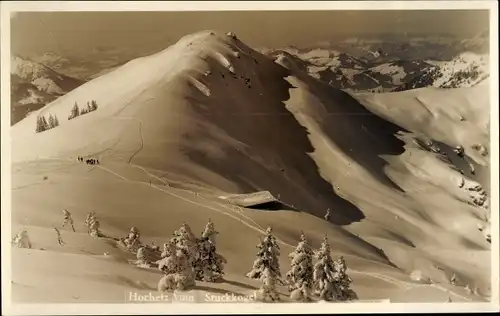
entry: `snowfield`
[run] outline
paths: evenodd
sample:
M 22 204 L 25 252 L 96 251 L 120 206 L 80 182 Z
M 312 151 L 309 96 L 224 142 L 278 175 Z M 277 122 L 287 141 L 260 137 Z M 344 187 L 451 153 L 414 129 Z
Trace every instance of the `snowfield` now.
M 457 89 L 426 88 L 394 93 L 346 93 L 312 77 L 294 60 L 283 53 L 276 61 L 253 50 L 236 37 L 205 31 L 183 37 L 175 44 L 155 54 L 132 61 L 82 85 L 41 108 L 11 127 L 12 149 L 12 234 L 25 227 L 33 244 L 32 249 L 12 248 L 12 293 L 14 302 L 45 303 L 122 303 L 132 293 L 157 293 L 157 283 L 164 274 L 156 268 L 141 268 L 129 263 L 137 257 L 117 246 L 117 238 L 126 237 L 132 225 L 140 229 L 142 243 L 163 245 L 182 224 L 187 222 L 197 237 L 210 218 L 217 230 L 217 250 L 227 259 L 224 278 L 218 282 L 199 282 L 186 292 L 203 303 L 207 294 L 251 296 L 263 283 L 246 277 L 258 253 L 257 246 L 270 226 L 280 248 L 280 271 L 284 275 L 291 267 L 289 258 L 304 233 L 315 252 L 327 235 L 333 261 L 343 256 L 359 301 L 424 302 L 487 302 L 491 296 L 490 271 L 491 248 L 478 226 L 485 223 L 489 208 L 479 205 L 469 188 L 479 186 L 487 199 L 489 192 L 489 84 Z M 281 207 L 276 209 L 265 203 L 243 207 L 219 197 L 268 191 Z M 36 134 L 36 118 L 51 113 L 59 117 L 60 126 Z M 71 211 L 77 229 L 59 228 L 65 245 L 59 245 L 53 228 L 63 222 L 62 209 Z M 103 237 L 90 237 L 83 224 L 87 213 L 95 211 Z M 96 99 L 98 110 L 67 120 L 74 103 L 81 106 Z M 472 174 L 468 164 L 452 151 L 459 144 L 477 170 Z M 285 302 L 290 302 L 287 286 L 277 286 L 277 295 Z M 77 161 L 77 157 L 100 159 L 100 164 L 90 165 Z M 400 73 L 398 68 L 385 68 L 385 73 Z M 357 72 L 354 68 L 344 74 L 350 78 Z M 312 55 L 322 57 L 326 54 L 320 49 Z M 483 145 L 486 151 L 480 152 L 474 145 Z

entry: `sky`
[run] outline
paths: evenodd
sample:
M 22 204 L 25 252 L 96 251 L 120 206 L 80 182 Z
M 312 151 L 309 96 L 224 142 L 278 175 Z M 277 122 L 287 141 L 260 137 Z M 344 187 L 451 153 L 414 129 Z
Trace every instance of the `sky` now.
M 488 11 L 472 10 L 433 10 L 411 11 L 386 10 L 380 11 L 249 11 L 161 12 L 18 12 L 11 20 L 11 42 L 12 52 L 17 54 L 70 51 L 83 52 L 101 47 L 119 47 L 142 52 L 152 52 L 164 49 L 186 34 L 208 29 L 226 32 L 233 31 L 246 43 L 255 48 L 266 47 L 281 47 L 289 45 L 302 46 L 309 45 L 322 41 L 332 41 L 340 37 L 371 36 L 382 34 L 410 34 L 417 33 L 425 35 L 448 34 L 467 37 L 489 30 Z

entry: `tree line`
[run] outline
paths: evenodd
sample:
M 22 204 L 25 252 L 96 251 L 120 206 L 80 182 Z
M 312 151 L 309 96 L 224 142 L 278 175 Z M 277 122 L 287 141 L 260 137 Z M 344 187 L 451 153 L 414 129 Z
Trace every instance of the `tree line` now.
M 39 133 L 59 126 L 59 121 L 56 115 L 50 114 L 47 120 L 44 115 L 39 115 L 37 118 L 35 132 Z M 71 110 L 70 114 L 67 119 L 70 120 L 98 109 L 97 101 L 93 100 L 89 102 L 88 101 L 86 106 L 80 109 L 77 102 L 76 102 Z
M 347 266 L 343 256 L 333 261 L 327 237 L 325 236 L 318 251 L 314 251 L 302 231 L 297 247 L 288 256 L 291 268 L 283 277 L 281 273 L 279 257 L 281 252 L 277 241 L 272 232 L 272 228 L 268 227 L 263 238 L 257 246 L 256 258 L 250 271 L 246 274 L 247 278 L 258 280 L 262 283 L 259 289 L 255 293 L 255 299 L 259 301 L 276 302 L 281 300 L 278 291 L 278 286 L 287 286 L 291 301 L 310 302 L 316 299 L 327 301 L 352 301 L 358 298 L 356 293 L 350 288 L 352 280 L 347 274 Z M 136 254 L 137 260 L 132 263 L 140 267 L 150 267 L 155 266 L 165 274 L 158 282 L 158 292 L 192 290 L 196 285 L 196 281 L 211 282 L 218 282 L 223 279 L 225 266 L 228 262 L 225 257 L 218 252 L 215 238 L 219 233 L 215 228 L 214 223 L 209 219 L 203 231 L 199 237 L 195 236 L 187 223 L 183 223 L 161 250 L 159 246 L 143 244 L 140 239 L 140 232 L 136 227 L 132 227 L 126 237 L 117 239 L 119 243 L 128 251 Z M 101 233 L 100 228 L 95 212 L 90 212 L 84 221 L 88 234 L 97 238 L 106 236 Z M 22 230 L 12 240 L 13 244 L 20 248 L 32 248 L 31 243 L 27 234 L 26 230 Z M 75 233 L 71 213 L 63 209 L 64 218 L 62 228 L 69 224 Z M 65 244 L 58 229 L 55 228 L 60 246 Z M 315 265 L 312 259 L 317 259 Z

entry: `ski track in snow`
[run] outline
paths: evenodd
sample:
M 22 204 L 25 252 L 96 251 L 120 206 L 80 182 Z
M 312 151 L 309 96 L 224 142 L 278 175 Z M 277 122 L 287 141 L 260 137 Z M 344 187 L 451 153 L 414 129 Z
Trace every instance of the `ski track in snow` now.
M 205 208 L 212 210 L 232 218 L 251 229 L 264 235 L 265 231 L 261 226 L 256 223 L 250 218 L 235 210 L 218 203 L 225 208 L 243 216 L 253 222 L 256 226 L 232 214 L 223 211 L 214 207 L 200 203 L 186 197 L 183 197 L 179 195 L 161 188 L 155 185 L 141 181 L 133 181 L 114 171 L 101 165 L 93 165 L 88 171 L 98 168 L 107 172 L 125 181 L 140 183 L 187 202 Z M 450 293 L 467 301 L 473 301 L 473 300 L 435 283 L 431 284 L 418 284 L 402 280 L 378 273 L 361 271 L 350 268 L 347 269 L 352 273 L 364 275 L 379 279 L 388 283 L 393 284 L 406 290 L 419 287 L 433 287 L 445 292 L 446 293 Z M 131 163 L 129 165 L 140 169 L 149 175 L 156 178 L 161 181 L 166 181 L 150 173 L 142 167 Z M 48 160 L 67 161 L 74 161 L 71 159 L 65 159 L 53 157 L 43 157 L 42 159 Z M 283 245 L 292 248 L 296 247 L 276 237 L 277 242 Z M 179 189 L 179 190 L 191 193 L 202 199 L 209 201 L 209 200 L 192 191 L 184 189 Z M 365 260 L 382 265 L 382 263 L 369 259 L 363 258 L 359 259 Z M 350 257 L 349 256 L 358 258 L 360 257 L 348 254 L 342 254 L 346 257 Z
M 472 300 L 437 284 L 417 284 L 410 282 L 401 280 L 377 273 L 355 270 L 351 268 L 348 268 L 352 273 L 365 275 L 380 279 L 387 282 L 403 288 L 408 290 L 409 289 L 419 287 L 435 287 L 443 291 L 452 293 L 457 296 L 463 299 L 468 301 L 472 301 Z M 199 203 L 188 198 L 183 197 L 176 194 L 160 188 L 154 185 L 149 186 L 178 198 L 190 203 L 206 208 L 210 209 L 228 216 L 238 221 L 248 227 L 262 234 L 266 234 L 264 230 L 249 223 L 233 215 L 207 205 Z M 110 170 L 99 165 L 96 167 L 102 168 L 107 171 L 127 181 L 131 181 L 126 178 Z M 280 239 L 276 237 L 276 240 L 283 245 L 293 248 L 295 247 L 287 243 Z M 200 197 L 199 195 L 192 191 L 196 196 Z M 148 183 L 142 182 L 141 183 L 149 185 Z M 344 256 L 350 256 L 349 254 Z M 368 259 L 366 260 L 373 261 Z

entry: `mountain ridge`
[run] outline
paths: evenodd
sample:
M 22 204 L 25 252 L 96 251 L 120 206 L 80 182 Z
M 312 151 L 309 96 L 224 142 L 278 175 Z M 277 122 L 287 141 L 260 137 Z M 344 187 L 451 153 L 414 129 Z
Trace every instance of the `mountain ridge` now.
M 171 47 L 152 55 L 134 60 L 73 90 L 44 107 L 11 128 L 13 169 L 26 167 L 12 176 L 20 183 L 39 176 L 36 172 L 47 174 L 49 181 L 38 189 L 18 189 L 13 197 L 14 219 L 22 223 L 30 211 L 26 201 L 34 201 L 40 193 L 47 198 L 39 206 L 52 217 L 71 199 L 85 207 L 74 207 L 75 214 L 83 218 L 87 209 L 98 209 L 103 215 L 103 227 L 123 234 L 138 221 L 145 239 L 167 239 L 170 231 L 184 222 L 193 222 L 197 230 L 206 218 L 213 217 L 222 236 L 234 236 L 217 242 L 229 258 L 231 275 L 240 274 L 251 267 L 254 245 L 243 241 L 244 233 L 256 238 L 258 227 L 272 225 L 277 237 L 289 243 L 295 242 L 302 228 L 316 242 L 328 233 L 335 252 L 347 255 L 352 271 L 393 274 L 406 281 L 414 269 L 443 287 L 454 272 L 462 285 L 471 284 L 489 293 L 489 275 L 472 270 L 473 263 L 439 257 L 437 248 L 464 253 L 473 250 L 488 255 L 489 245 L 477 228 L 485 209 L 474 204 L 468 189 L 479 184 L 473 175 L 460 173 L 430 150 L 420 148 L 414 142 L 415 138 L 435 137 L 434 131 L 401 120 L 400 112 L 390 113 L 391 105 L 398 102 L 398 93 L 383 94 L 384 107 L 378 105 L 379 99 L 369 95 L 357 95 L 336 89 L 304 72 L 291 58 L 279 56 L 276 61 L 253 50 L 233 35 L 205 31 L 184 37 Z M 251 193 L 257 191 L 267 191 L 294 210 L 238 209 L 222 208 L 218 197 L 222 195 Z M 431 111 L 424 112 L 421 104 L 416 112 L 421 120 L 434 127 L 441 120 L 432 109 L 438 109 L 449 116 L 451 110 L 439 107 L 439 100 L 429 97 L 429 89 L 413 91 Z M 472 153 L 469 146 L 484 137 L 480 121 L 466 115 L 468 124 L 482 131 L 461 135 L 467 154 Z M 37 115 L 57 114 L 61 126 L 39 133 L 34 132 Z M 66 119 L 75 102 L 82 105 L 88 100 L 96 100 L 99 106 L 97 110 L 70 120 Z M 101 165 L 86 167 L 75 160 L 77 156 L 98 158 Z M 361 292 L 370 275 L 358 275 L 355 284 Z M 458 116 L 441 121 L 449 127 L 462 124 Z M 48 219 L 37 216 L 29 221 L 40 226 L 49 225 Z M 446 133 L 439 140 L 453 147 L 455 139 Z M 331 209 L 331 219 L 322 220 L 327 209 Z M 422 163 L 435 176 L 417 168 Z M 459 98 L 458 102 L 469 108 L 470 104 Z M 230 234 L 235 228 L 241 230 L 240 234 Z M 482 102 L 476 106 L 482 109 L 488 103 Z

